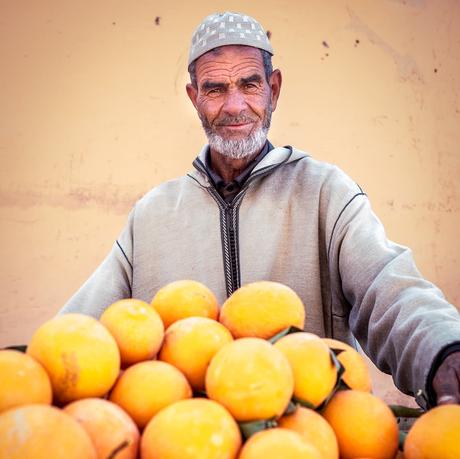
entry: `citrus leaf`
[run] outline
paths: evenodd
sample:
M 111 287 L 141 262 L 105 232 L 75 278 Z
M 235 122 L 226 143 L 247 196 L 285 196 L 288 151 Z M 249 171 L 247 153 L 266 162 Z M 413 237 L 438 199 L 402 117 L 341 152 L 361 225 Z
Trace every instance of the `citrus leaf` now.
M 349 389 L 348 385 L 343 381 L 342 376 L 345 371 L 345 368 L 342 363 L 338 360 L 334 349 L 330 349 L 330 357 L 332 362 L 336 368 L 337 372 L 337 377 L 335 385 L 329 394 L 326 398 L 315 410 L 321 412 L 327 405 L 337 391 L 340 390 Z
M 390 408 L 395 416 L 395 417 L 416 418 L 420 417 L 425 411 L 420 408 L 413 408 L 407 407 L 400 405 L 389 405 Z
M 345 371 L 345 368 L 341 362 L 337 359 L 337 355 L 338 355 L 344 350 L 330 349 L 330 355 L 332 363 L 334 364 L 337 370 L 337 380 L 336 384 L 337 386 L 340 381 L 342 376 Z
M 273 419 L 245 422 L 239 422 L 238 424 L 243 437 L 246 441 L 250 437 L 256 433 L 270 428 L 277 427 L 278 424 L 274 418 Z
M 298 404 L 291 400 L 288 405 L 282 416 L 289 415 L 293 414 L 297 409 L 298 408 Z
M 316 409 L 314 405 L 312 403 L 305 400 L 300 399 L 296 397 L 293 397 L 292 400 L 294 403 L 302 406 L 307 408 L 315 410 Z
M 12 346 L 8 346 L 2 349 L 6 350 L 14 350 L 25 353 L 27 348 L 27 345 L 10 345 Z
M 331 348 L 329 349 L 335 354 L 333 355 L 337 356 L 346 350 L 343 349 Z
M 276 343 L 278 340 L 285 336 L 290 334 L 299 332 L 303 332 L 303 330 L 299 328 L 294 326 L 290 326 L 290 327 L 283 329 L 283 330 L 267 340 L 272 344 Z
M 344 390 L 351 390 L 352 388 L 341 378 L 339 383 L 336 389 L 337 391 Z
M 403 432 L 404 431 L 399 431 L 398 447 L 400 451 L 403 451 L 404 449 L 404 443 L 407 436 L 407 433 Z
M 345 367 L 339 362 L 334 351 L 335 350 L 330 349 L 330 355 L 331 361 L 336 368 L 337 372 L 337 377 L 335 385 L 329 394 L 323 402 L 319 405 L 316 408 L 311 402 L 294 397 L 292 399 L 293 402 L 298 404 L 304 407 L 312 409 L 316 411 L 321 412 L 326 406 L 335 393 L 340 390 L 350 389 L 348 385 L 343 381 L 342 376 L 345 371 Z

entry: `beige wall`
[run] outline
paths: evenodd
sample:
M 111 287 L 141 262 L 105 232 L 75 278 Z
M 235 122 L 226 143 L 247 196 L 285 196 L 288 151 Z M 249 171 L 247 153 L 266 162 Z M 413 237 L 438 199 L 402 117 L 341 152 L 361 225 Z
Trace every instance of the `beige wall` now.
M 185 172 L 205 139 L 184 90 L 189 37 L 197 23 L 210 12 L 230 7 L 256 16 L 271 32 L 276 55 L 273 62 L 284 71 L 284 87 L 270 137 L 275 144 L 293 144 L 318 158 L 338 164 L 365 189 L 392 239 L 412 247 L 422 274 L 439 285 L 451 301 L 460 305 L 459 179 L 460 175 L 460 2 L 453 0 L 276 0 L 227 2 L 202 0 L 192 2 L 100 0 L 0 0 L 0 158 L 1 280 L 0 345 L 26 342 L 37 325 L 53 315 L 101 261 L 125 222 L 126 215 L 135 200 L 154 185 Z

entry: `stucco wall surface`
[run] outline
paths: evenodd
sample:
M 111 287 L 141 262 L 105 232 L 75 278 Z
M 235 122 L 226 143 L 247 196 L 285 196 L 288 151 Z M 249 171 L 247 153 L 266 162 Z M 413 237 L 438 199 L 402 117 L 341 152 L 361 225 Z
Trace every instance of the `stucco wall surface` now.
M 213 11 L 229 9 L 229 2 L 201 0 L 192 2 L 164 1 L 81 0 L 77 2 L 50 0 L 0 0 L 0 222 L 0 280 L 2 288 L 0 311 L 0 345 L 26 342 L 39 324 L 53 316 L 104 257 L 124 224 L 131 205 L 151 187 L 186 172 L 205 139 L 197 118 L 184 92 L 189 38 L 202 18 Z M 247 2 L 231 1 L 231 8 L 257 17 L 270 33 L 275 52 L 274 64 L 283 71 L 283 87 L 278 109 L 274 114 L 270 139 L 275 145 L 292 144 L 320 159 L 339 165 L 366 190 L 391 239 L 411 247 L 421 272 L 443 290 L 450 302 L 460 305 L 460 278 L 457 270 L 460 259 L 460 186 L 460 2 L 453 0 L 316 0 L 300 1 L 270 0 Z

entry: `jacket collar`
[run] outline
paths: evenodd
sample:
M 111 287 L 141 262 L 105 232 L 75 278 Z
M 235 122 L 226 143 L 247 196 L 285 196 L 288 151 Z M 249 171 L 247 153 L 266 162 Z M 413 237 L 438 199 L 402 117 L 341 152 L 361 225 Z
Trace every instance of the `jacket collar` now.
M 307 156 L 306 154 L 289 146 L 282 147 L 277 147 L 268 152 L 266 156 L 256 166 L 251 173 L 249 178 L 263 171 L 268 172 L 284 164 L 289 164 Z M 193 163 L 195 170 L 187 174 L 199 182 L 203 186 L 207 187 L 211 186 L 211 182 L 208 176 L 204 165 L 209 147 L 209 145 L 205 145 Z

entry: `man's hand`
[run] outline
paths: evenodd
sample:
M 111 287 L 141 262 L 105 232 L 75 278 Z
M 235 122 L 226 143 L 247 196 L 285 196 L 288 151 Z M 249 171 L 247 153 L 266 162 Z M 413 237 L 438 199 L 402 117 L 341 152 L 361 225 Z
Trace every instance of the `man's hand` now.
M 439 367 L 434 376 L 432 385 L 435 392 L 437 405 L 452 404 L 460 404 L 460 352 L 457 351 L 452 353 L 446 357 Z

